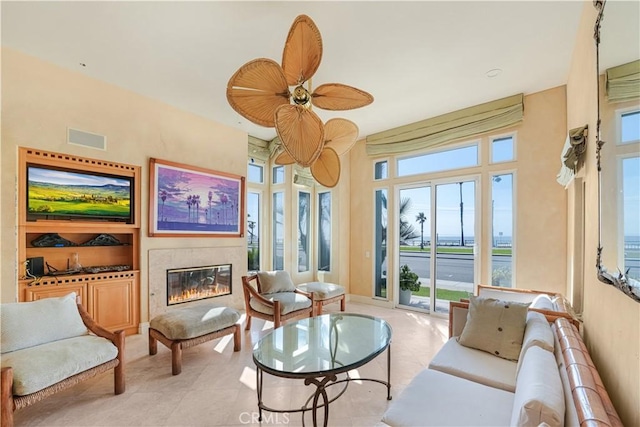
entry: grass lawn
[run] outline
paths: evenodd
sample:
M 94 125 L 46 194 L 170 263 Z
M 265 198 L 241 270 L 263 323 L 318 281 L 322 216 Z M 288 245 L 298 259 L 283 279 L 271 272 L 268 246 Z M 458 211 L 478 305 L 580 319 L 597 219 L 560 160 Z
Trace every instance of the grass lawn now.
M 438 247 L 437 252 L 442 253 L 473 254 L 473 248 L 469 247 Z M 404 252 L 419 252 L 430 253 L 430 247 L 426 247 L 422 251 L 419 246 L 401 246 L 400 250 Z M 494 255 L 507 255 L 511 256 L 512 252 L 511 248 L 493 248 L 492 253 Z
M 436 288 L 436 298 L 449 301 L 457 301 L 462 298 L 467 298 L 472 295 L 472 292 L 460 291 Z M 421 287 L 418 292 L 412 292 L 412 295 L 424 297 L 430 297 L 430 287 Z

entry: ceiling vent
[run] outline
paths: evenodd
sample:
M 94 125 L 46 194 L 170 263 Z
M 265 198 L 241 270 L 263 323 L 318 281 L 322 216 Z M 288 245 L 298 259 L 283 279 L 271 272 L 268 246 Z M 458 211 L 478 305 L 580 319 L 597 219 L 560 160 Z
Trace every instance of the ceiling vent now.
M 106 150 L 106 136 L 100 135 L 79 130 L 71 128 L 68 128 L 67 140 L 69 144 L 78 145 L 101 150 Z

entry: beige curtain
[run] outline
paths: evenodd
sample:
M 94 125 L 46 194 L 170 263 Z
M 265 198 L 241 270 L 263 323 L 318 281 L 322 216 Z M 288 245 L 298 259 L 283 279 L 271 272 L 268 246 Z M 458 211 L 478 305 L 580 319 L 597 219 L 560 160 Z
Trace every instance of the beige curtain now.
M 457 111 L 368 136 L 366 140 L 366 149 L 368 155 L 387 155 L 403 153 L 446 145 L 453 141 L 513 125 L 523 120 L 524 112 L 523 93 L 509 97 Z
M 640 98 L 640 59 L 632 62 L 618 66 L 610 68 L 606 70 L 606 91 L 608 102 L 620 102 Z

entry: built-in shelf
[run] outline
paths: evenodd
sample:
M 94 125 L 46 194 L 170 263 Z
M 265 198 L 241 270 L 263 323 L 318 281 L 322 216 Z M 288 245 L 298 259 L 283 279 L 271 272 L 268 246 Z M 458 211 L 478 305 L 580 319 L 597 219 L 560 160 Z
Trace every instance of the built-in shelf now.
M 139 263 L 140 231 L 140 167 L 20 147 L 19 188 L 19 259 L 20 264 L 18 284 L 20 301 L 31 301 L 43 298 L 62 296 L 74 291 L 89 313 L 102 326 L 111 330 L 123 329 L 129 334 L 138 333 L 140 305 Z M 98 172 L 113 176 L 126 176 L 134 185 L 132 205 L 134 214 L 131 223 L 103 221 L 69 220 L 27 220 L 26 204 L 27 196 L 27 166 L 33 164 L 74 170 Z M 128 270 L 92 273 L 86 272 L 35 277 L 24 269 L 24 263 L 31 258 L 43 258 L 45 275 L 50 269 L 66 271 L 75 260 L 83 267 L 110 266 L 130 266 Z M 77 245 L 61 246 L 34 246 L 31 242 L 44 235 L 54 233 Z M 102 234 L 109 234 L 121 243 L 116 245 L 82 245 Z

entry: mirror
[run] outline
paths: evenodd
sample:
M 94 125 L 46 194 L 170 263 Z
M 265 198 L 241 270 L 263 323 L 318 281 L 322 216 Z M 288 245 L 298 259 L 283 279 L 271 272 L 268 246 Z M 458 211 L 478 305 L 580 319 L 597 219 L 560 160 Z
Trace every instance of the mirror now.
M 640 2 L 604 1 L 594 1 L 595 7 L 599 9 L 594 35 L 596 39 L 598 71 L 598 122 L 596 134 L 597 146 L 599 221 L 599 244 L 597 256 L 598 278 L 603 282 L 614 286 L 640 303 L 640 95 L 638 91 L 640 72 L 640 21 Z M 635 83 L 631 82 L 634 78 L 623 77 L 622 87 L 618 77 L 636 73 Z M 630 86 L 634 88 L 631 95 L 619 95 Z

